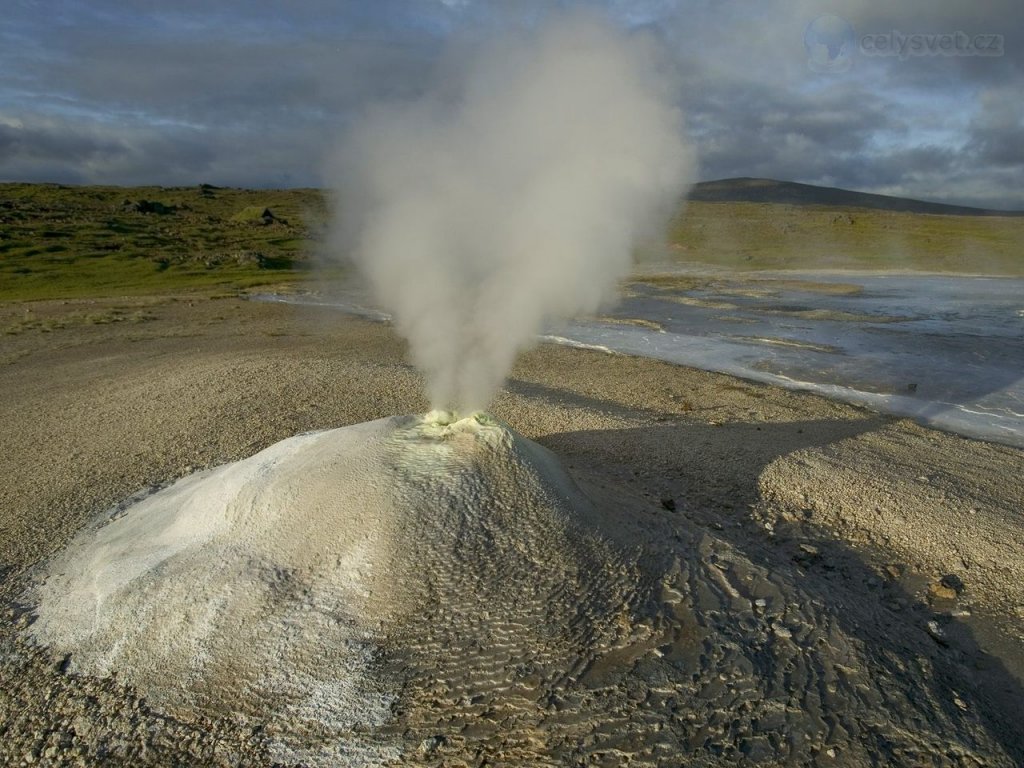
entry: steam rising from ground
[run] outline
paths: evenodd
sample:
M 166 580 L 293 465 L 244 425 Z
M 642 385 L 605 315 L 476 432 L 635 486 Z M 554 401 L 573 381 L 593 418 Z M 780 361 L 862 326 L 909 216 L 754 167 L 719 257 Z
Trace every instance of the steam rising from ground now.
M 629 272 L 633 245 L 657 234 L 694 175 L 694 157 L 683 137 L 681 114 L 673 105 L 649 43 L 583 14 L 557 18 L 532 33 L 504 38 L 449 62 L 435 88 L 415 101 L 375 107 L 358 119 L 345 139 L 331 170 L 338 195 L 332 244 L 352 260 L 369 283 L 378 302 L 393 315 L 397 330 L 409 340 L 414 364 L 425 374 L 432 407 L 468 410 L 484 407 L 501 385 L 518 352 L 531 345 L 546 322 L 595 311 L 614 297 L 617 281 Z

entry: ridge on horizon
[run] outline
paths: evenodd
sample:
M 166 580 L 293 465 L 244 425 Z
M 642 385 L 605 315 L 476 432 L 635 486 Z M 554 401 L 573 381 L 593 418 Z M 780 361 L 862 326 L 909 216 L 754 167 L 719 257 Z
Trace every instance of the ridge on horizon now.
M 733 177 L 696 182 L 685 199 L 698 202 L 739 202 L 870 209 L 898 212 L 943 215 L 1024 217 L 1024 210 L 987 208 L 930 201 L 816 185 L 799 182 L 757 177 Z M 79 188 L 179 190 L 197 187 L 209 190 L 274 191 L 301 190 L 323 192 L 322 188 L 306 186 L 282 187 L 239 187 L 228 184 L 197 183 L 188 186 L 152 184 L 140 185 L 86 184 L 0 179 L 0 191 L 6 186 L 49 186 L 61 188 Z
M 1024 211 L 993 209 L 926 201 L 901 197 L 807 184 L 798 182 L 752 177 L 737 177 L 699 182 L 692 188 L 688 196 L 689 201 L 712 202 L 755 202 L 809 206 L 850 207 L 925 214 L 986 216 L 1024 216 Z

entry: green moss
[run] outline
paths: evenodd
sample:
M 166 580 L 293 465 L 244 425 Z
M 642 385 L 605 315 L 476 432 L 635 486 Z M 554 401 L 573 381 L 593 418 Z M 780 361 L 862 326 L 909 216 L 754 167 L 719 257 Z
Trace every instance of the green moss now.
M 166 188 L 72 187 L 48 184 L 0 184 L 0 300 L 148 294 L 217 288 L 233 291 L 252 286 L 295 282 L 308 272 L 312 232 L 321 228 L 326 218 L 323 196 L 318 190 L 252 190 L 200 188 Z M 265 225 L 262 214 L 268 208 L 274 212 L 274 221 Z
M 47 184 L 0 184 L 0 300 L 118 296 L 201 290 L 232 292 L 249 287 L 295 283 L 311 269 L 315 233 L 322 229 L 327 217 L 324 196 L 319 190 L 249 190 L 200 187 L 163 188 L 75 187 Z M 1024 218 L 932 215 L 764 203 L 693 202 L 671 222 L 667 250 L 639 249 L 640 260 L 685 262 L 737 269 L 899 269 L 1009 275 L 1024 275 Z M 337 280 L 340 267 L 319 263 L 317 275 Z M 146 200 L 156 212 L 142 213 L 137 203 Z

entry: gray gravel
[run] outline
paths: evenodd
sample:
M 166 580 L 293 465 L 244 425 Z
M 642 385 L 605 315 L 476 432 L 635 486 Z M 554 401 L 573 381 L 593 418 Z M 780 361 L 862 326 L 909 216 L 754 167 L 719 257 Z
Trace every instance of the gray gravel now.
M 726 680 L 712 691 L 680 675 L 672 702 L 650 694 L 674 667 L 634 658 L 636 674 L 596 673 L 588 687 L 556 686 L 545 693 L 552 712 L 587 712 L 582 732 L 568 720 L 493 719 L 494 706 L 442 712 L 409 684 L 409 706 L 395 713 L 412 762 L 428 765 L 537 764 L 548 754 L 585 764 L 677 765 L 684 754 L 692 764 L 779 762 L 795 764 L 1024 765 L 1024 730 L 1015 714 L 1024 711 L 1024 566 L 1024 476 L 1020 452 L 933 431 L 826 400 L 645 360 L 546 346 L 524 355 L 493 411 L 519 431 L 552 449 L 590 493 L 620 495 L 648 515 L 637 523 L 663 555 L 675 551 L 684 560 L 674 590 L 693 596 L 710 584 L 710 602 L 691 604 L 710 644 L 689 670 L 699 678 L 722 665 Z M 116 682 L 66 674 L 62 660 L 24 644 L 22 630 L 32 613 L 18 602 L 35 564 L 59 551 L 85 523 L 135 493 L 200 469 L 244 457 L 292 434 L 425 409 L 417 375 L 404 361 L 404 345 L 384 326 L 340 317 L 329 311 L 195 296 L 95 303 L 33 303 L 33 314 L 68 320 L 51 332 L 31 329 L 0 336 L 0 532 L 0 739 L 0 765 L 268 765 L 267 734 L 275 726 L 158 712 Z M 816 700 L 794 697 L 781 722 L 815 723 L 813 749 L 791 748 L 760 735 L 743 695 L 730 700 L 727 667 L 745 670 L 755 702 L 782 700 L 768 687 L 778 672 L 793 695 L 813 688 Z M 806 652 L 775 670 L 757 649 L 764 638 L 802 643 L 816 631 L 862 666 L 850 674 L 870 723 Z M 650 750 L 663 737 L 637 737 L 636 746 L 608 746 L 608 734 L 643 721 L 652 735 L 679 727 L 674 754 Z M 97 326 L 86 319 L 113 305 L 132 320 Z M 14 328 L 22 306 L 0 306 L 0 328 Z M 425 679 L 422 658 L 404 667 Z M 893 742 L 887 722 L 909 736 Z M 869 692 L 882 688 L 893 696 L 880 701 Z M 454 629 L 451 643 L 471 642 Z M 941 746 L 928 734 L 946 733 Z

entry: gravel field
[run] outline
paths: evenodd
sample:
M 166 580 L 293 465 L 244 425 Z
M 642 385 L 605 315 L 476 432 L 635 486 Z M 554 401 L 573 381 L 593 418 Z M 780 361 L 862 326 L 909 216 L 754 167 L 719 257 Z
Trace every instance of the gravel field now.
M 537 571 L 505 564 L 513 545 L 475 536 L 489 524 L 483 515 L 466 530 L 476 555 L 406 543 L 418 567 L 394 575 L 415 598 L 379 645 L 380 673 L 397 691 L 391 720 L 384 729 L 345 737 L 399 750 L 406 765 L 1024 765 L 1024 466 L 1021 451 L 946 434 L 821 398 L 638 358 L 546 345 L 523 355 L 491 411 L 520 434 L 548 448 L 594 504 L 566 522 L 587 553 L 536 537 L 546 522 L 528 515 L 503 522 L 509 541 L 536 541 Z M 295 434 L 427 410 L 419 376 L 405 360 L 405 346 L 386 325 L 342 317 L 330 310 L 197 296 L 0 304 L 0 676 L 0 765 L 272 765 L 285 720 L 159 706 L 121 680 L 77 674 L 67 657 L 31 645 L 26 631 L 35 617 L 25 590 L 83 527 L 133 495 L 256 452 Z M 415 528 L 429 542 L 432 515 L 421 509 Z M 563 566 L 579 576 L 561 583 Z

